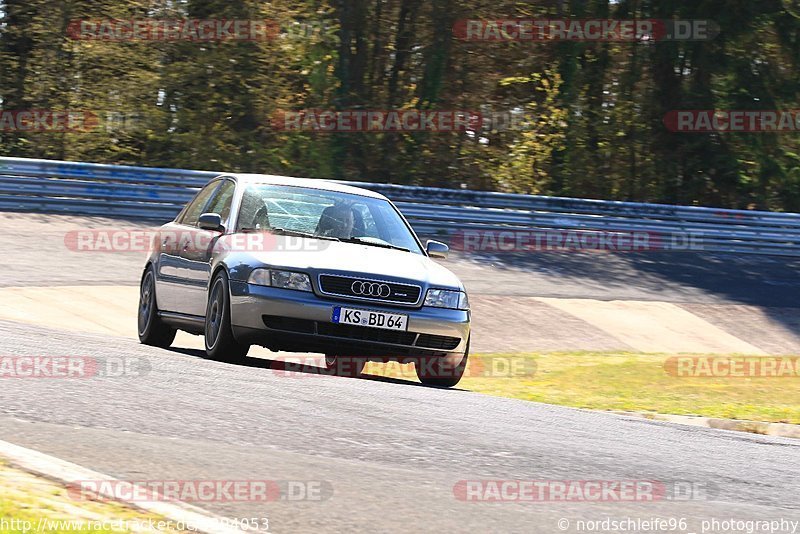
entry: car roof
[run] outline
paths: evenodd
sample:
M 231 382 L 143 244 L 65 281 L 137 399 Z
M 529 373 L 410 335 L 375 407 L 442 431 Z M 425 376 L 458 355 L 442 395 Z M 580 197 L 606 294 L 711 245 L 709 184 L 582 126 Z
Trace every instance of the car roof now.
M 361 196 L 388 200 L 385 196 L 370 190 L 358 187 L 351 186 L 324 179 L 299 178 L 273 175 L 232 173 L 225 173 L 216 178 L 224 177 L 231 178 L 241 185 L 258 184 L 279 185 L 312 188 L 321 190 L 352 194 Z

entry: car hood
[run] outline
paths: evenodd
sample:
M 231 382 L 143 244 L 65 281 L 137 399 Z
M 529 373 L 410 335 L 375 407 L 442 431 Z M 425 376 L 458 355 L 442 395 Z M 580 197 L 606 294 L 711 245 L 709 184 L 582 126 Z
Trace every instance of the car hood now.
M 301 250 L 290 250 L 251 252 L 247 254 L 247 258 L 239 257 L 238 261 L 252 268 L 266 266 L 306 272 L 315 277 L 321 274 L 335 274 L 401 282 L 415 282 L 427 287 L 463 289 L 463 285 L 455 274 L 422 254 L 358 244 L 312 239 L 294 240 L 295 245 L 300 245 Z

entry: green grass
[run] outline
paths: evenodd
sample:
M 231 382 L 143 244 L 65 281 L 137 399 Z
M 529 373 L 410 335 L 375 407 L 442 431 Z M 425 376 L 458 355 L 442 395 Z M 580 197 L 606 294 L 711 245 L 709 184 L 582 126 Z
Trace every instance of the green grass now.
M 467 369 L 479 371 L 461 380 L 459 388 L 491 395 L 581 408 L 714 417 L 800 424 L 800 377 L 784 378 L 688 378 L 671 376 L 665 369 L 665 362 L 672 354 L 655 354 L 576 352 L 505 354 L 477 354 L 471 356 L 471 366 Z M 503 362 L 503 369 L 509 362 L 518 368 L 535 369 L 531 376 L 513 376 L 512 372 L 488 377 L 480 370 L 491 369 L 493 357 Z M 403 379 L 412 376 L 402 365 L 383 372 L 371 363 L 370 371 L 392 376 L 399 367 Z

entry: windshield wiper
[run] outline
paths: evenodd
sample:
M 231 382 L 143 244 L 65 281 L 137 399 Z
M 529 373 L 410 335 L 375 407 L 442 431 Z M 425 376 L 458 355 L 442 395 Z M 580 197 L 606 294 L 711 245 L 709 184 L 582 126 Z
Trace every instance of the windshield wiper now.
M 332 236 L 328 236 L 320 235 L 312 233 L 289 229 L 279 228 L 271 228 L 266 231 L 277 234 L 282 235 L 298 237 L 302 237 L 319 239 L 336 241 L 340 241 L 340 239 Z
M 342 239 L 341 241 L 350 243 L 354 243 L 372 246 L 383 248 L 386 248 L 408 252 L 412 252 L 409 249 L 387 243 L 379 242 L 372 241 L 357 237 L 350 237 L 352 238 Z
M 251 227 L 245 227 L 240 229 L 240 232 L 246 233 L 261 232 L 273 233 L 273 234 L 297 237 L 313 238 L 318 239 L 336 241 L 340 241 L 340 239 L 332 236 L 327 236 L 295 230 L 280 228 L 268 227 L 270 228 L 259 229 Z

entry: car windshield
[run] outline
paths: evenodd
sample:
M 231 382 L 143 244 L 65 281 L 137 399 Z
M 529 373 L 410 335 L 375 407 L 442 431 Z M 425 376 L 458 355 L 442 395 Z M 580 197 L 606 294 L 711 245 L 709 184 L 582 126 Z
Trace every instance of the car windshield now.
M 394 248 L 422 254 L 418 243 L 396 209 L 387 200 L 314 188 L 255 183 L 247 185 L 244 191 L 237 224 L 237 231 L 266 231 L 291 234 L 309 235 L 379 247 Z

